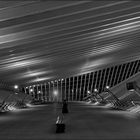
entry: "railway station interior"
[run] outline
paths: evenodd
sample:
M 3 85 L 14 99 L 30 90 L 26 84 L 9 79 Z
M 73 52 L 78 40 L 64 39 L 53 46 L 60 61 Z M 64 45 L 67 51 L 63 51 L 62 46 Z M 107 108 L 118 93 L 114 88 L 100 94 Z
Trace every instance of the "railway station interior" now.
M 140 1 L 130 1 L 102 0 L 103 1 L 92 0 L 16 0 L 6 1 L 0 0 L 0 139 L 3 140 L 113 140 L 123 140 L 125 139 L 140 140 L 140 32 Z

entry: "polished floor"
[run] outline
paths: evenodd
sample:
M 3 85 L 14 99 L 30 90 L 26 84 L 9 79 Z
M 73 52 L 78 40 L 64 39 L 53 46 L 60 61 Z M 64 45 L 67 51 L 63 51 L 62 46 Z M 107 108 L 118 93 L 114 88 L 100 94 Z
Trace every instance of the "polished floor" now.
M 66 129 L 65 133 L 57 134 L 55 132 L 56 129 L 55 124 L 57 116 L 61 115 L 61 104 L 56 103 L 52 104 L 44 105 L 39 105 L 26 109 L 18 110 L 11 113 L 4 114 L 0 114 L 0 140 L 10 140 L 8 139 L 16 140 L 28 140 L 26 139 L 33 140 L 69 140 L 71 139 L 74 140 L 78 139 L 81 140 L 112 139 L 140 139 L 140 119 L 139 115 L 128 113 L 129 112 L 109 110 L 106 108 L 82 102 L 70 102 L 68 108 L 69 106 L 69 113 L 64 116 L 64 121 L 66 125 Z

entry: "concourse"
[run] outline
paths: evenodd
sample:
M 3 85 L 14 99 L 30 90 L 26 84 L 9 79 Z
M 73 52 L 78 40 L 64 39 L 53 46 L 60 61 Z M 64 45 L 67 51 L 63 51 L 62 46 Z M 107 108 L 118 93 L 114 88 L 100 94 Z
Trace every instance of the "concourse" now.
M 58 115 L 60 114 L 61 110 L 61 105 L 58 103 L 51 104 L 38 106 L 34 108 L 34 107 L 30 108 L 30 110 L 26 110 L 26 109 L 22 112 L 13 112 L 16 114 L 6 114 L 7 120 L 0 120 L 0 133 L 1 139 L 5 140 L 6 139 L 14 139 L 12 140 L 27 139 L 36 140 L 40 139 L 44 140 L 46 139 L 53 140 L 57 140 L 57 139 L 61 140 L 66 140 L 73 139 L 77 140 L 82 139 L 82 140 L 89 139 L 87 140 L 100 139 L 134 139 L 138 139 L 140 136 L 139 130 L 140 128 L 140 117 L 136 116 L 132 116 L 135 114 L 130 113 L 130 114 L 123 111 L 122 113 L 117 112 L 116 114 L 114 110 L 108 110 L 104 108 L 99 108 L 90 104 L 86 104 L 85 102 L 70 102 L 69 105 L 69 114 L 64 115 L 64 121 L 66 124 L 66 128 L 65 133 L 57 134 L 55 132 L 55 124 L 57 116 Z
M 0 0 L 0 139 L 3 140 L 130 140 L 140 140 L 140 1 L 135 1 L 85 0 L 15 0 L 8 1 Z

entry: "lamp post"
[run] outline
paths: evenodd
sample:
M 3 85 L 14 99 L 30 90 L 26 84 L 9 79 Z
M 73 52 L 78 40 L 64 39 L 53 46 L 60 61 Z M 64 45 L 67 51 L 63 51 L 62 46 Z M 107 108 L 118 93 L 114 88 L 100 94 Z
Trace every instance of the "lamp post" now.
M 109 89 L 109 86 L 106 86 L 105 91 L 109 93 L 115 100 L 115 103 L 118 107 L 118 105 L 124 106 L 123 105 L 119 99 L 118 100 L 117 96 L 114 95 L 113 92 L 112 93 Z
M 114 93 L 110 91 L 108 86 L 106 86 L 105 91 L 109 93 L 116 101 L 120 102 L 120 100 L 113 94 Z
M 89 99 L 87 98 L 93 99 L 97 101 L 97 99 L 96 94 L 94 94 L 89 91 L 88 90 L 88 95 L 82 99 L 84 100 Z
M 98 95 L 100 97 L 102 101 L 106 101 L 105 100 L 99 93 L 97 89 L 94 89 L 94 92 L 96 96 Z

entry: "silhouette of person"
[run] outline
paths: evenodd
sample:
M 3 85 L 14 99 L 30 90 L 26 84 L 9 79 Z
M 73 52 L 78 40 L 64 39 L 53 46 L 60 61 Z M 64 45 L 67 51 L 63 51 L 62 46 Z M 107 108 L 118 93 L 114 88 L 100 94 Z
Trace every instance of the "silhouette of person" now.
M 63 100 L 62 113 L 68 113 L 68 104 L 66 100 L 66 99 Z

